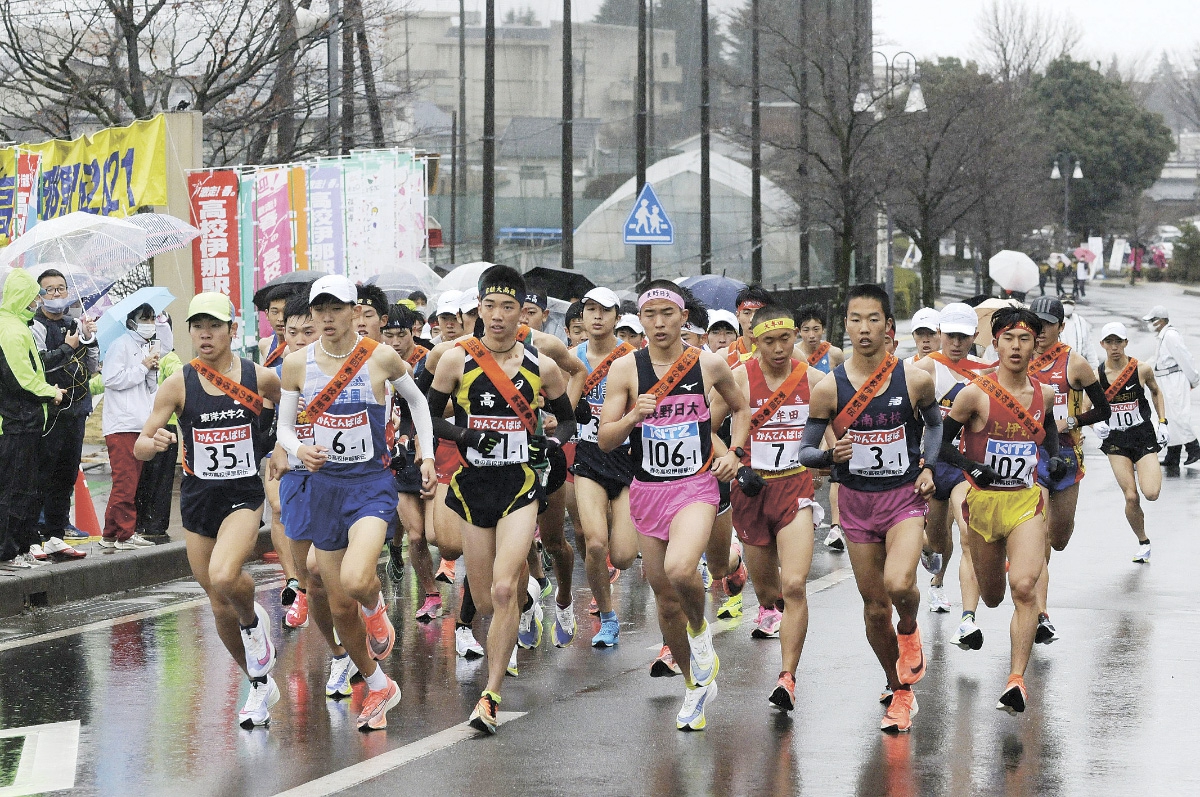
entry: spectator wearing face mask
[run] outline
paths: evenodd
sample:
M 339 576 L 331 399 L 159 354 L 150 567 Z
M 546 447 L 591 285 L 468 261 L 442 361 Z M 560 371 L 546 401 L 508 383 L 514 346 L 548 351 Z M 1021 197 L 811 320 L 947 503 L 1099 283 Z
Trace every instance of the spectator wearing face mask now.
M 143 463 L 135 500 L 137 518 L 136 534 L 152 540 L 167 541 L 179 452 L 179 446 L 177 442 L 168 446 L 166 450 L 157 452 L 152 459 Z M 158 383 L 160 387 L 166 379 L 183 366 L 177 352 L 167 347 L 167 342 L 174 337 L 164 334 L 164 329 L 171 329 L 170 317 L 165 314 L 156 319 L 160 356 L 158 372 Z M 173 414 L 165 428 L 173 434 L 177 434 L 177 417 Z
M 158 383 L 160 360 L 163 353 L 157 335 L 154 309 L 148 304 L 143 304 L 128 314 L 126 322 L 127 333 L 112 344 L 106 353 L 102 372 L 105 391 L 102 428 L 109 456 L 112 486 L 106 510 L 101 542 L 101 547 L 128 550 L 155 544 L 136 533 L 136 496 L 143 463 L 134 457 L 134 445 L 151 412 Z
M 1060 335 L 1061 342 L 1065 343 L 1080 354 L 1095 369 L 1099 367 L 1101 360 L 1100 354 L 1092 340 L 1092 326 L 1089 321 L 1076 311 L 1076 303 L 1072 297 L 1066 297 L 1062 302 L 1065 317 Z
M 78 300 L 70 295 L 65 275 L 55 269 L 48 269 L 41 274 L 37 282 L 44 293 L 42 304 L 34 316 L 31 329 L 49 383 L 65 390 L 64 401 L 59 405 L 49 407 L 46 428 L 39 446 L 38 498 L 37 506 L 44 518 L 44 525 L 40 530 L 43 555 L 56 555 L 66 558 L 81 558 L 84 554 L 64 544 L 64 539 L 85 539 L 89 536 L 71 524 L 69 515 L 73 490 L 79 470 L 87 418 L 94 408 L 87 381 L 100 369 L 94 322 L 88 319 L 76 319 L 66 313 Z

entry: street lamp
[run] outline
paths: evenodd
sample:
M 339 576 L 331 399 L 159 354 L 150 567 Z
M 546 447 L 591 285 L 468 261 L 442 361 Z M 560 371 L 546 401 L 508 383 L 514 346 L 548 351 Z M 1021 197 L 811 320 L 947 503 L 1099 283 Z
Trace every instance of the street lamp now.
M 1070 248 L 1069 218 L 1070 206 L 1070 185 L 1071 179 L 1080 180 L 1084 178 L 1081 167 L 1082 161 L 1075 153 L 1059 153 L 1055 158 L 1050 179 L 1055 180 L 1063 179 L 1064 191 L 1064 247 Z M 1063 175 L 1065 171 L 1071 171 L 1070 179 L 1064 179 Z
M 904 109 L 905 113 L 918 113 L 927 111 L 927 107 L 919 81 L 919 69 L 915 55 L 907 51 L 897 52 L 890 60 L 883 52 L 871 51 L 872 60 L 877 55 L 883 58 L 885 66 L 885 86 L 884 93 L 878 96 L 874 96 L 873 75 L 869 81 L 864 81 L 854 101 L 853 109 L 856 114 L 874 110 L 877 116 L 882 116 L 876 104 L 879 98 L 886 96 L 887 100 L 886 105 L 889 109 L 893 106 L 895 90 L 903 82 L 909 83 L 909 90 Z M 897 59 L 904 54 L 912 60 L 913 74 L 911 78 L 906 75 L 903 81 L 897 79 Z

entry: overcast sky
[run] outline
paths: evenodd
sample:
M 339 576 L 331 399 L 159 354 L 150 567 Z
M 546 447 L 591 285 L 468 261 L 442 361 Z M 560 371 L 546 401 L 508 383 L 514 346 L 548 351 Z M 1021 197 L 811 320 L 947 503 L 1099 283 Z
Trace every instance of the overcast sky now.
M 1200 44 L 1200 13 L 1197 0 L 1027 0 L 1030 6 L 1068 13 L 1077 19 L 1085 33 L 1076 57 L 1107 61 L 1115 52 L 1123 62 L 1146 59 L 1152 67 L 1165 49 L 1172 54 L 1189 53 Z M 908 49 L 923 58 L 941 54 L 972 58 L 979 16 L 986 0 L 874 0 L 875 32 L 880 46 L 888 50 Z M 541 21 L 562 18 L 562 0 L 496 0 L 498 18 L 510 8 L 532 7 Z M 572 0 L 575 19 L 591 19 L 603 0 Z M 457 11 L 457 0 L 413 0 L 418 8 Z M 710 0 L 710 7 L 717 14 L 742 5 L 744 0 Z M 483 11 L 483 0 L 466 0 L 466 9 Z

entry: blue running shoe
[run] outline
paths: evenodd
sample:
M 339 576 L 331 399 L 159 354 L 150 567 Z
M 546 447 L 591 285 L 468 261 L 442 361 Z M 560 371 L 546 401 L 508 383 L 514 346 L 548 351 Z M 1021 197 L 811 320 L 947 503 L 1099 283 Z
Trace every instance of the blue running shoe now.
M 608 620 L 602 620 L 600 631 L 592 639 L 591 643 L 593 647 L 602 648 L 612 647 L 617 644 L 619 635 L 619 621 L 615 618 Z
M 697 568 L 701 576 L 703 587 L 706 592 L 709 589 L 712 583 L 712 576 L 706 559 L 706 555 L 702 555 Z
M 556 647 L 566 647 L 572 642 L 577 630 L 577 624 L 574 614 L 573 603 L 565 607 L 559 607 L 556 600 L 555 605 L 555 619 L 553 627 L 553 642 Z
M 543 630 L 542 624 L 543 610 L 540 600 L 540 594 L 541 590 L 536 579 L 530 576 L 528 584 L 528 592 L 532 599 L 529 609 L 520 615 L 518 633 L 518 645 L 525 649 L 535 648 L 539 646 L 542 638 Z
M 691 650 L 690 663 L 691 675 L 696 684 L 704 686 L 711 684 L 714 680 L 719 670 L 719 659 L 713 646 L 711 627 L 707 622 L 699 633 L 693 634 L 689 626 L 687 630 Z
M 936 575 L 940 572 L 943 561 L 943 554 L 929 550 L 922 550 L 920 560 L 923 567 L 932 575 Z
M 61 538 L 65 540 L 86 540 L 90 539 L 90 535 L 88 533 L 84 532 L 73 525 L 68 523 L 67 527 L 63 531 Z

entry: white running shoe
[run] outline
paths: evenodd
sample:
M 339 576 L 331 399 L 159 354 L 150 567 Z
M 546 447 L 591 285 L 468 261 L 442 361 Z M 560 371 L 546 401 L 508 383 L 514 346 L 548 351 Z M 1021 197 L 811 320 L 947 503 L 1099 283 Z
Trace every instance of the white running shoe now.
M 1137 553 L 1132 561 L 1136 563 L 1149 563 L 1151 555 L 1151 546 L 1149 542 L 1144 544 L 1140 544 Z
M 951 605 L 946 597 L 944 587 L 940 585 L 935 585 L 931 584 L 929 592 L 929 611 L 939 613 L 948 613 L 951 609 Z
M 555 620 L 552 631 L 553 642 L 556 647 L 566 647 L 572 642 L 577 630 L 577 625 L 574 613 L 573 603 L 565 607 L 559 607 L 556 598 L 554 603 L 555 613 Z
M 701 558 L 697 566 L 697 570 L 701 576 L 703 588 L 706 592 L 711 586 L 712 582 L 712 575 L 705 554 L 702 554 Z
M 716 698 L 718 694 L 718 687 L 715 681 L 707 685 L 702 685 L 686 689 L 683 704 L 677 716 L 677 729 L 693 731 L 705 730 L 706 724 L 706 710 Z
M 257 624 L 252 628 L 242 628 L 241 633 L 245 654 L 248 675 L 252 678 L 267 675 L 272 669 L 276 660 L 276 650 L 269 636 L 270 620 L 264 608 L 256 602 L 255 609 Z
M 519 673 L 517 654 L 518 646 L 514 646 L 509 662 L 506 669 L 506 675 L 513 677 L 518 677 Z
M 249 696 L 239 713 L 239 726 L 246 730 L 250 730 L 256 726 L 266 726 L 269 722 L 269 709 L 280 700 L 280 691 L 272 678 L 267 675 L 265 684 L 258 684 L 251 681 Z
M 48 555 L 41 544 L 34 544 L 30 546 L 28 554 L 37 560 L 46 560 Z
M 541 603 L 541 588 L 536 579 L 531 576 L 528 582 L 528 591 L 531 597 L 532 601 L 529 609 L 521 613 L 519 621 L 518 636 L 518 644 L 521 648 L 530 649 L 539 647 L 543 634 L 543 609 Z
M 719 659 L 713 646 L 711 626 L 706 622 L 704 628 L 698 635 L 692 636 L 689 628 L 690 662 L 691 673 L 694 683 L 705 687 L 714 681 L 719 669 Z
M 145 547 L 153 547 L 155 543 L 143 537 L 136 533 L 125 541 L 117 540 L 114 547 L 119 550 L 134 550 Z
M 455 645 L 457 656 L 469 659 L 480 658 L 484 656 L 484 650 L 473 634 L 472 629 L 468 626 L 460 626 L 455 629 Z
M 845 550 L 845 540 L 840 525 L 836 524 L 831 526 L 829 531 L 824 541 L 826 546 L 834 550 L 841 551 Z
M 978 628 L 973 617 L 968 616 L 963 618 L 958 630 L 954 643 L 962 649 L 967 650 L 980 650 L 983 644 L 983 635 L 981 629 Z
M 352 693 L 351 680 L 358 672 L 358 668 L 347 653 L 340 657 L 331 657 L 330 668 L 330 673 L 326 686 L 326 695 L 335 699 L 339 698 L 350 697 Z

